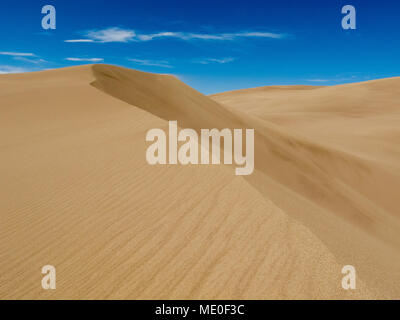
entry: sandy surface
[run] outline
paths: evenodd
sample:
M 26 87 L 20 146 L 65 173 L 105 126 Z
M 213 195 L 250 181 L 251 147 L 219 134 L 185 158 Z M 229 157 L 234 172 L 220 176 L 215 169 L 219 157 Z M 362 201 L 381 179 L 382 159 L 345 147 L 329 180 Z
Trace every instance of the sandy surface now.
M 273 87 L 244 90 L 206 97 L 169 75 L 156 75 L 110 66 L 96 65 L 0 77 L 0 299 L 7 299 L 271 299 L 295 299 L 400 298 L 400 228 L 397 196 L 400 185 L 400 136 L 399 117 L 400 79 L 391 79 L 334 87 Z M 190 128 L 255 128 L 255 173 L 247 177 L 235 176 L 233 165 L 150 166 L 146 161 L 146 133 L 151 128 L 168 128 L 168 120 L 177 120 L 180 126 Z M 41 268 L 49 263 L 57 269 L 57 290 L 46 291 L 41 288 Z M 357 290 L 343 291 L 341 268 L 349 264 L 357 268 Z

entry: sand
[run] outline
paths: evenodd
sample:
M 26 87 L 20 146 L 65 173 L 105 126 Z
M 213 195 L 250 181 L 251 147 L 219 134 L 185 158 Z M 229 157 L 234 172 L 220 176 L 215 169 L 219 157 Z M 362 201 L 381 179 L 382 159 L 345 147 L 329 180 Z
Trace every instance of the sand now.
M 0 76 L 0 257 L 0 299 L 343 299 L 400 298 L 400 227 L 397 209 L 400 180 L 399 117 L 400 79 L 387 79 L 363 83 L 331 87 L 268 87 L 204 96 L 172 76 L 151 74 L 107 65 L 90 65 L 40 72 Z M 151 166 L 146 161 L 146 132 L 154 128 L 168 129 L 168 120 L 178 120 L 179 126 L 187 128 L 255 128 L 255 173 L 248 177 L 235 176 L 233 165 L 179 165 Z M 357 289 L 348 291 L 341 288 L 342 266 L 351 264 L 357 269 Z M 57 290 L 43 290 L 41 268 L 49 264 L 55 266 L 57 273 Z

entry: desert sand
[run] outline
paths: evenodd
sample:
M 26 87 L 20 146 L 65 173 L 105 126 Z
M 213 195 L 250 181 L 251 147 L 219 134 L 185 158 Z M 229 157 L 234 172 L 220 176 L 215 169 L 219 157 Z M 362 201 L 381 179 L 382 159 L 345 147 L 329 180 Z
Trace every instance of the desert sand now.
M 400 218 L 398 214 L 400 181 L 400 78 L 328 87 L 297 86 L 256 88 L 224 93 L 207 97 L 172 76 L 146 73 L 107 65 L 91 65 L 48 71 L 0 76 L 0 299 L 383 299 L 400 298 Z M 228 165 L 149 165 L 146 161 L 146 131 L 155 128 L 168 129 L 168 120 L 176 120 L 184 128 L 255 128 L 255 172 L 250 177 L 235 176 L 233 167 Z M 43 290 L 41 268 L 49 263 L 57 269 L 57 290 Z M 357 271 L 357 290 L 344 290 L 341 285 L 343 265 L 353 265 Z

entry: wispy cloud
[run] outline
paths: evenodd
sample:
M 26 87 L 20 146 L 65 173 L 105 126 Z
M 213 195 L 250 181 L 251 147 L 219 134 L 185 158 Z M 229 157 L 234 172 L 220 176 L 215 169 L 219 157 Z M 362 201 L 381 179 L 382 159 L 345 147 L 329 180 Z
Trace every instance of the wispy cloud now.
M 5 74 L 22 73 L 29 72 L 32 71 L 24 68 L 23 68 L 11 66 L 4 65 L 0 65 L 0 74 Z
M 137 40 L 142 41 L 149 41 L 153 40 L 157 38 L 168 37 L 173 37 L 177 38 L 182 37 L 182 33 L 180 32 L 158 32 L 160 33 L 146 34 L 141 34 L 137 35 Z
M 221 59 L 213 58 L 208 58 L 200 60 L 194 61 L 195 63 L 206 64 L 214 63 L 223 64 L 229 63 L 234 61 L 237 59 L 230 57 L 226 57 L 228 58 L 219 58 Z
M 95 41 L 104 42 L 127 42 L 133 40 L 136 34 L 133 30 L 126 30 L 118 28 L 109 28 L 107 29 L 95 31 L 90 31 L 87 33 L 87 37 Z
M 73 43 L 84 42 L 96 42 L 103 43 L 118 42 L 122 42 L 127 43 L 125 42 L 133 41 L 136 35 L 136 34 L 133 30 L 123 29 L 115 27 L 105 29 L 101 30 L 94 30 L 88 31 L 85 35 L 86 39 L 79 39 L 65 40 L 65 42 Z
M 0 52 L 0 55 L 9 56 L 15 60 L 16 60 L 29 63 L 37 64 L 47 62 L 46 60 L 42 59 L 35 54 L 33 53 L 12 52 L 7 52 L 3 51 L 4 52 Z
M 93 63 L 105 61 L 104 60 L 103 58 L 78 58 L 70 57 L 65 59 L 68 61 L 77 62 L 93 62 Z
M 28 58 L 19 56 L 15 56 L 17 57 L 14 57 L 14 60 L 22 61 L 24 62 L 36 64 L 48 62 L 45 60 L 40 58 L 36 59 Z
M 136 64 L 144 66 L 153 66 L 167 68 L 172 68 L 168 61 L 162 60 L 151 60 L 133 59 L 127 59 L 130 61 L 135 63 Z
M 65 40 L 65 42 L 73 43 L 86 42 L 95 42 L 99 43 L 120 42 L 143 41 L 150 41 L 161 38 L 173 38 L 187 41 L 192 40 L 198 40 L 231 41 L 240 38 L 265 38 L 280 39 L 285 37 L 286 35 L 281 33 L 261 32 L 246 32 L 224 33 L 217 33 L 213 34 L 207 33 L 173 32 L 167 31 L 147 34 L 143 33 L 137 34 L 134 30 L 117 28 L 116 26 L 101 30 L 92 30 L 85 33 L 86 38 L 80 39 Z
M 153 40 L 157 38 L 177 38 L 183 40 L 210 40 L 229 41 L 234 40 L 238 38 L 270 38 L 279 39 L 284 37 L 284 34 L 264 32 L 248 32 L 226 33 L 219 33 L 215 34 L 203 33 L 172 32 L 158 32 L 160 33 L 146 34 L 140 34 L 136 37 L 142 41 L 148 41 Z
M 63 42 L 72 43 L 90 43 L 95 41 L 91 39 L 73 39 L 71 40 L 66 40 Z
M 0 52 L 0 55 L 3 55 L 15 57 L 35 57 L 36 55 L 32 53 L 28 53 L 12 52 Z

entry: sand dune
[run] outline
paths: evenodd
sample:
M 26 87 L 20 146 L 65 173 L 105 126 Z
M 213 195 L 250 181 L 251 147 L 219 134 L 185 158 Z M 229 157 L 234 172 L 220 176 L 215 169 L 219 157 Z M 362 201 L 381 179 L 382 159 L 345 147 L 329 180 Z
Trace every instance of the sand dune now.
M 400 298 L 400 225 L 397 210 L 399 184 L 399 129 L 396 125 L 399 115 L 400 79 L 391 79 L 333 87 L 281 87 L 249 89 L 206 97 L 170 75 L 158 75 L 105 65 L 95 65 L 0 77 L 0 177 L 0 298 L 69 299 L 295 299 Z M 179 165 L 151 166 L 146 162 L 146 132 L 153 128 L 168 128 L 168 120 L 178 120 L 179 126 L 191 128 L 255 128 L 255 173 L 247 178 L 235 176 L 232 166 L 183 166 Z M 46 291 L 41 288 L 41 267 L 49 263 L 57 268 L 57 290 Z M 352 264 L 358 271 L 357 290 L 347 292 L 341 288 L 342 266 Z
M 286 212 L 308 226 L 330 249 L 340 261 L 355 265 L 367 283 L 378 291 L 380 296 L 400 296 L 399 251 L 400 230 L 398 210 L 399 201 L 397 196 L 400 185 L 399 156 L 400 129 L 396 124 L 399 120 L 400 78 L 395 78 L 333 87 L 318 87 L 310 90 L 272 90 L 267 87 L 225 93 L 213 96 L 214 100 L 227 105 L 235 112 L 242 114 L 242 119 L 248 118 L 248 123 L 257 128 L 263 148 L 257 147 L 259 161 L 256 167 L 261 174 L 251 177 L 254 186 Z

